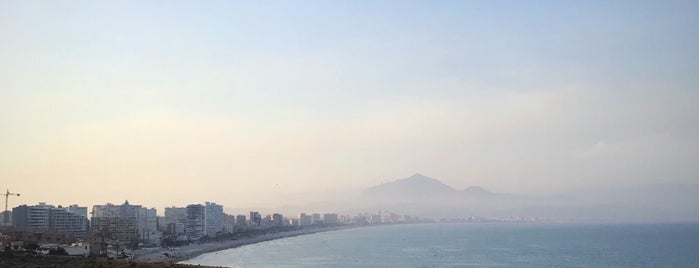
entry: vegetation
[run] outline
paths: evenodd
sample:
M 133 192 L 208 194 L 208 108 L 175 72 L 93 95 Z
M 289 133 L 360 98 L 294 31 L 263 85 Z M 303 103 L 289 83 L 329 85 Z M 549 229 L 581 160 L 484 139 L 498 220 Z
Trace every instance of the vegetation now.
M 196 267 L 200 268 L 205 266 L 186 265 L 163 262 L 143 262 L 120 259 L 100 257 L 87 257 L 50 256 L 28 255 L 20 255 L 9 253 L 0 254 L 0 267 L 37 268 L 51 267 L 52 268 L 111 268 L 163 268 L 168 267 L 191 268 Z

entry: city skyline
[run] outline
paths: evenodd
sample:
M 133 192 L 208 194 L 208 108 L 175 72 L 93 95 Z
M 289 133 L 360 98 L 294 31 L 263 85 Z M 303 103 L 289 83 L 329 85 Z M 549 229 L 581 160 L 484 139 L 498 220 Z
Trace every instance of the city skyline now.
M 338 212 L 342 214 L 355 214 L 370 211 L 391 210 L 402 214 L 429 218 L 472 217 L 484 219 L 513 218 L 522 217 L 553 221 L 590 222 L 644 221 L 659 222 L 692 221 L 696 220 L 694 211 L 699 200 L 699 184 L 659 184 L 637 185 L 622 187 L 609 187 L 583 188 L 551 195 L 529 195 L 495 192 L 476 186 L 461 189 L 455 188 L 436 179 L 420 174 L 414 174 L 409 177 L 376 185 L 356 192 L 328 193 L 324 196 L 296 196 L 300 200 L 291 200 L 280 205 L 239 206 L 215 203 L 210 198 L 203 202 L 180 200 L 178 205 L 172 203 L 162 206 L 147 204 L 143 209 L 153 210 L 153 216 L 169 218 L 167 209 L 184 209 L 193 206 L 209 213 L 224 213 L 228 215 L 243 215 L 249 211 L 258 215 L 281 213 L 285 215 L 303 212 Z M 99 204 L 81 204 L 94 209 L 105 206 L 119 206 L 123 202 L 107 202 Z M 37 202 L 38 206 L 43 207 L 47 202 Z M 79 207 L 74 203 L 63 208 Z M 123 200 L 124 205 L 133 204 L 128 200 Z M 217 218 L 206 224 L 221 221 Z M 20 206 L 33 205 L 24 203 Z M 8 207 L 16 208 L 15 204 Z
M 483 1 L 448 1 L 433 3 L 416 1 L 354 2 L 183 2 L 3 1 L 0 6 L 0 187 L 22 195 L 10 197 L 10 207 L 41 202 L 90 205 L 128 201 L 160 209 L 209 199 L 230 208 L 279 206 L 312 198 L 330 198 L 422 172 L 458 189 L 478 185 L 494 192 L 545 195 L 592 187 L 618 187 L 664 183 L 699 184 L 699 83 L 697 2 L 690 1 L 606 1 L 518 3 Z

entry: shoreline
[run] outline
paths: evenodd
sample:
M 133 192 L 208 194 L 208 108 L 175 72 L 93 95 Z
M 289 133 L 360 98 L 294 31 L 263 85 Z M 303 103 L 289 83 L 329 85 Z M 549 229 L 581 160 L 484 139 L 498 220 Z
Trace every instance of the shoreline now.
M 203 254 L 219 251 L 272 240 L 324 232 L 353 228 L 358 226 L 342 226 L 323 228 L 306 229 L 266 234 L 262 235 L 231 240 L 219 242 L 212 242 L 208 243 L 194 244 L 178 247 L 173 250 L 162 248 L 152 249 L 143 249 L 134 251 L 134 260 L 139 261 L 153 262 L 158 261 L 158 262 L 177 263 L 195 258 Z M 178 257 L 166 258 L 160 257 L 165 253 L 174 253 Z

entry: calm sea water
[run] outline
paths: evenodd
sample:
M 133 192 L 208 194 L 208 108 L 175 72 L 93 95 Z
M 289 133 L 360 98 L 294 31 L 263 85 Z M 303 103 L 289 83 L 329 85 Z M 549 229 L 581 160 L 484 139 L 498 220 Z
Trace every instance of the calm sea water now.
M 184 263 L 234 267 L 502 267 L 699 267 L 699 224 L 645 224 L 611 225 L 532 224 L 416 224 L 367 227 L 320 233 L 270 241 L 202 255 Z

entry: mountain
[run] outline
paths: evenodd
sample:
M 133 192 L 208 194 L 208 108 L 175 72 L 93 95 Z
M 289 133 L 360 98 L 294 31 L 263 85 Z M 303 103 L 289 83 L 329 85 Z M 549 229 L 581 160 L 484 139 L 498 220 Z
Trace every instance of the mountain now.
M 469 197 L 490 197 L 497 195 L 479 186 L 473 186 L 463 190 L 457 190 L 445 184 L 438 180 L 418 173 L 406 178 L 383 184 L 366 189 L 362 192 L 363 197 L 379 199 L 395 200 L 438 199 L 461 199 Z
M 477 186 L 472 186 L 468 188 L 461 191 L 463 193 L 467 195 L 478 195 L 480 196 L 493 195 L 493 193 L 481 187 Z
M 510 208 L 509 206 L 501 207 L 502 200 L 511 198 L 510 196 L 495 194 L 477 186 L 472 187 L 462 190 L 457 190 L 436 179 L 420 174 L 415 174 L 407 178 L 381 184 L 364 190 L 361 194 L 361 200 L 355 202 L 356 205 L 360 205 L 368 211 L 383 209 L 401 213 L 431 217 L 467 216 L 476 214 L 483 215 L 495 209 Z
M 300 212 L 335 212 L 351 214 L 388 210 L 394 213 L 431 218 L 457 218 L 476 217 L 506 219 L 534 218 L 550 221 L 579 222 L 699 222 L 699 184 L 657 184 L 620 187 L 605 187 L 574 190 L 556 195 L 521 195 L 492 192 L 476 185 L 462 190 L 453 188 L 436 179 L 420 174 L 416 174 L 409 177 L 381 184 L 356 192 L 334 193 L 312 201 L 295 197 L 289 200 L 303 200 L 296 204 L 288 203 L 284 206 L 271 210 L 292 214 Z M 314 194 L 302 196 L 310 197 L 319 196 Z M 265 210 L 260 207 L 253 210 Z
M 699 185 L 675 184 L 664 184 L 633 186 L 627 187 L 583 189 L 552 196 L 533 196 L 493 193 L 479 186 L 474 186 L 461 190 L 457 190 L 435 179 L 420 174 L 416 174 L 407 178 L 375 186 L 362 191 L 360 199 L 354 201 L 354 205 L 370 211 L 380 209 L 390 210 L 397 213 L 417 215 L 428 217 L 460 217 L 529 218 L 534 217 L 549 220 L 562 221 L 699 221 Z
M 428 198 L 433 198 L 441 196 L 451 196 L 457 194 L 458 191 L 438 180 L 419 174 L 415 174 L 409 177 L 369 188 L 363 191 L 362 196 L 370 198 L 402 200 L 427 197 Z

